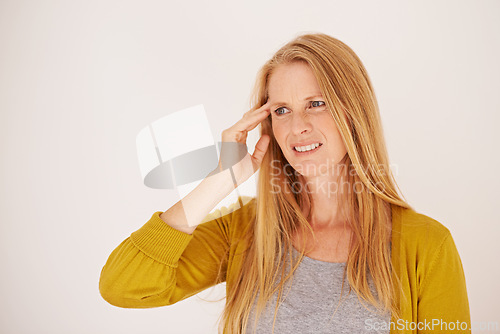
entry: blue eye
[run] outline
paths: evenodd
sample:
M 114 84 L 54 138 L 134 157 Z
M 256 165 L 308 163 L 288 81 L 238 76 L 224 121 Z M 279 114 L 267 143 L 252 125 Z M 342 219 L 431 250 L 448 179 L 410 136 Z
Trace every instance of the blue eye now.
M 277 109 L 276 108 L 275 113 L 278 115 L 283 115 L 284 113 L 285 112 L 281 113 L 280 110 L 284 110 L 287 108 L 281 107 Z
M 312 107 L 319 107 L 324 105 L 326 104 L 322 101 L 312 101 L 311 104 Z

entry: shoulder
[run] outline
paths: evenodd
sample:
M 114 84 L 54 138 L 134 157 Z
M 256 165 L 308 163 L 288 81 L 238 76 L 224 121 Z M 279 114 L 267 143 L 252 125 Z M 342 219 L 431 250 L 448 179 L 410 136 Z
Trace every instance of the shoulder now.
M 397 266 L 403 266 L 407 268 L 416 268 L 420 283 L 438 263 L 448 262 L 458 263 L 459 255 L 455 244 L 449 229 L 440 222 L 430 216 L 414 211 L 416 210 L 399 207 L 393 207 L 393 217 L 392 244 L 393 250 L 392 257 L 393 263 Z
M 213 211 L 204 218 L 202 224 L 210 221 L 216 219 L 221 219 L 226 221 L 239 220 L 244 219 L 253 214 L 256 203 L 256 198 L 247 196 L 239 196 L 237 200 L 233 203 L 227 206 L 223 206 Z
M 392 258 L 393 264 L 400 275 L 407 276 L 408 280 L 418 282 L 418 291 L 422 292 L 424 287 L 434 280 L 434 284 L 436 282 L 446 282 L 450 284 L 456 280 L 463 281 L 463 270 L 459 254 L 451 234 L 448 228 L 438 221 L 426 215 L 417 212 L 412 209 L 397 207 L 393 209 L 392 254 Z
M 231 228 L 232 232 L 232 238 L 242 239 L 248 230 L 249 227 L 252 226 L 257 214 L 257 199 L 254 197 L 240 196 L 237 203 L 235 203 L 235 208 L 232 214 L 232 224 Z
M 398 207 L 393 209 L 393 238 L 392 261 L 398 275 L 410 285 L 413 285 L 418 295 L 420 312 L 442 312 L 442 308 L 464 307 L 456 317 L 467 319 L 468 305 L 464 271 L 460 257 L 452 236 L 448 228 L 438 221 L 428 216 L 409 209 Z
M 239 196 L 237 200 L 229 205 L 220 207 L 221 208 L 215 210 L 205 217 L 200 227 L 210 227 L 214 225 L 217 225 L 219 229 L 223 229 L 227 235 L 228 240 L 236 238 L 242 237 L 248 226 L 250 226 L 256 215 L 256 198 L 247 196 Z
M 429 216 L 418 212 L 410 208 L 405 208 L 397 206 L 393 206 L 392 211 L 393 216 L 392 220 L 393 226 L 393 230 L 392 235 L 393 239 L 399 239 L 402 246 L 407 248 L 430 249 L 438 248 L 443 244 L 445 240 L 451 236 L 449 229 L 440 222 Z

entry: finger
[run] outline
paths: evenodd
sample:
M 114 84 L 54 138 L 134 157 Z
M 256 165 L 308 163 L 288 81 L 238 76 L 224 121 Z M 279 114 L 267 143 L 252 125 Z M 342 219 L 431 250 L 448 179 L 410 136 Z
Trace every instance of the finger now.
M 270 104 L 271 103 L 267 102 L 265 104 L 257 108 L 255 107 L 246 112 L 244 115 L 248 115 L 249 116 L 253 114 L 257 114 L 262 112 L 269 111 Z
M 252 130 L 266 118 L 269 114 L 270 111 L 267 107 L 267 109 L 260 110 L 262 111 L 256 113 L 250 114 L 241 119 L 234 125 L 234 129 L 237 131 L 248 131 Z
M 252 119 L 251 122 L 249 122 L 246 128 L 247 131 L 250 131 L 257 127 L 260 123 L 268 117 L 268 113 L 264 113 L 259 115 Z
M 252 160 L 254 171 L 255 171 L 259 168 L 266 153 L 270 142 L 270 136 L 268 135 L 262 135 L 255 147 L 255 148 L 254 152 L 252 156 Z
M 239 142 L 246 139 L 246 133 L 252 130 L 256 127 L 268 116 L 270 111 L 269 106 L 269 102 L 256 109 L 246 112 L 243 117 L 236 123 L 231 127 L 223 132 L 223 141 L 235 141 Z
M 268 100 L 266 103 L 257 109 L 256 110 L 257 113 L 266 112 L 270 112 L 270 103 Z

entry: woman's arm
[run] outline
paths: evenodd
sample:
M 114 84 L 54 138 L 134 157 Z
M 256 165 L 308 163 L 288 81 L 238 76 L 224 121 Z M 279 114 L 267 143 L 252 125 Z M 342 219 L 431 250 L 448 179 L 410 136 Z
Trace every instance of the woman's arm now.
M 213 172 L 206 178 L 192 191 L 169 209 L 161 214 L 160 217 L 165 223 L 178 230 L 188 234 L 192 234 L 196 227 L 217 204 L 230 194 L 234 187 L 234 185 L 229 168 L 221 172 L 217 170 Z
M 253 155 L 246 153 L 246 144 L 247 132 L 255 128 L 270 113 L 267 104 L 257 109 L 250 110 L 234 125 L 222 133 L 223 146 L 218 169 L 213 172 L 185 197 L 165 212 L 156 212 L 146 224 L 119 245 L 111 254 L 101 272 L 99 287 L 102 297 L 111 304 L 122 307 L 141 308 L 168 305 L 188 297 L 224 280 L 230 242 L 230 228 L 235 220 L 247 221 L 250 217 L 248 211 L 252 211 L 247 205 L 229 214 L 222 214 L 220 218 L 216 218 L 198 226 L 211 210 L 238 185 L 248 179 L 259 168 L 268 146 L 269 136 L 263 136 L 257 144 Z M 244 148 L 243 159 L 238 152 L 226 148 Z M 224 146 L 225 143 L 234 143 L 236 146 L 228 145 Z
M 221 208 L 222 217 L 211 220 L 198 226 L 192 235 L 179 231 L 164 223 L 160 216 L 160 212 L 156 212 L 146 224 L 121 243 L 111 254 L 101 272 L 99 287 L 102 297 L 112 305 L 127 308 L 144 308 L 155 307 L 173 304 L 225 280 L 225 274 L 231 238 L 231 226 L 245 224 L 255 209 L 254 205 L 255 201 L 247 202 L 243 207 L 228 214 L 223 214 L 232 209 Z
M 450 233 L 448 232 L 433 257 L 432 261 L 429 265 L 427 272 L 420 286 L 418 305 L 418 319 L 419 323 L 430 323 L 425 329 L 419 332 L 426 333 L 471 333 L 470 328 L 471 324 L 468 298 L 465 277 L 460 257 L 452 237 Z
M 222 132 L 222 146 L 218 168 L 208 175 L 206 179 L 184 198 L 160 216 L 166 223 L 178 230 L 190 234 L 194 231 L 196 227 L 211 210 L 237 186 L 245 181 L 258 170 L 265 154 L 270 140 L 269 136 L 263 136 L 256 145 L 254 154 L 250 155 L 247 151 L 246 142 L 248 132 L 258 126 L 270 113 L 268 103 L 249 111 L 235 124 Z

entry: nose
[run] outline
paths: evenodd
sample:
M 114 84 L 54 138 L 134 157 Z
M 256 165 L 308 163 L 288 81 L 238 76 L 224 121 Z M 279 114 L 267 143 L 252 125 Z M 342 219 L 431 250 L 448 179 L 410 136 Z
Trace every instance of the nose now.
M 301 135 L 301 134 L 310 132 L 312 128 L 312 125 L 308 116 L 306 113 L 298 112 L 299 113 L 294 113 L 292 114 L 291 127 L 291 131 L 292 131 L 294 135 Z

